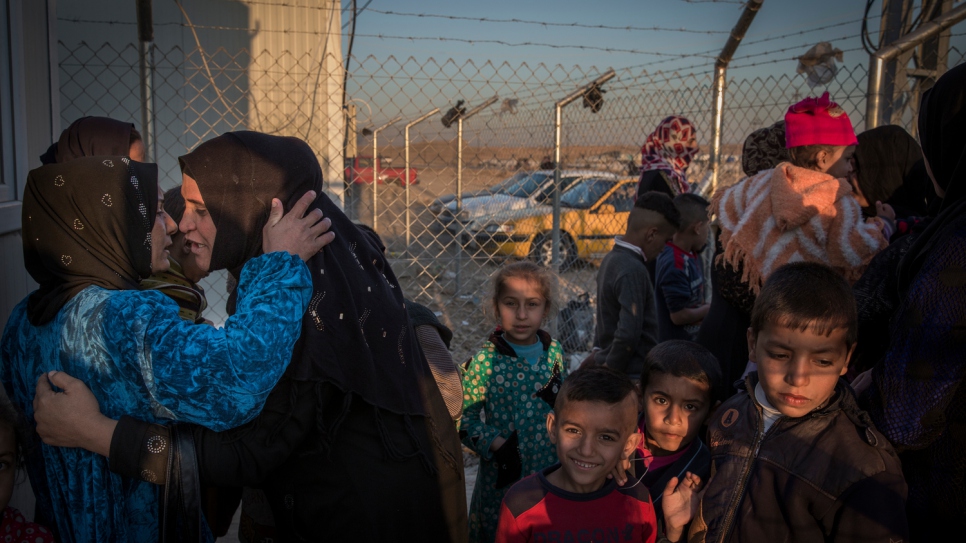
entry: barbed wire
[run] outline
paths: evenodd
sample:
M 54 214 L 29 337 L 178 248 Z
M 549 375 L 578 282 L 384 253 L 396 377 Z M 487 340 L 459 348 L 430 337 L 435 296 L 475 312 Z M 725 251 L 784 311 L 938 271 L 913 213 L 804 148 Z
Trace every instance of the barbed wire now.
M 471 45 L 478 44 L 489 44 L 513 47 L 544 47 L 554 49 L 572 49 L 672 57 L 677 58 L 692 58 L 701 55 L 693 54 L 682 54 L 630 49 L 568 44 L 556 44 L 537 42 L 521 42 L 515 43 L 502 40 L 485 40 L 449 37 L 401 36 L 382 34 L 363 34 L 355 33 L 356 37 L 413 41 L 434 41 L 466 43 Z M 179 26 L 195 30 L 242 31 L 248 33 L 260 33 L 258 32 L 289 34 L 305 34 L 318 36 L 327 35 L 326 32 L 313 31 L 262 29 L 213 25 L 203 25 L 186 22 L 168 22 L 166 23 L 155 23 L 155 26 Z M 77 18 L 59 17 L 58 20 L 76 23 L 86 23 L 116 25 L 136 25 L 136 22 L 113 20 L 96 20 Z
M 618 52 L 647 55 L 662 56 L 681 58 L 690 58 L 700 56 L 696 54 L 684 54 L 628 49 L 568 44 L 553 44 L 537 42 L 521 42 L 515 43 L 502 40 L 483 40 L 463 38 L 415 36 L 396 36 L 381 34 L 357 34 L 355 36 L 382 39 L 392 39 L 414 41 L 434 41 L 455 42 L 471 44 L 492 44 L 513 47 L 545 47 L 555 49 L 568 49 L 591 50 L 606 52 Z
M 675 28 L 655 26 L 650 27 L 597 25 L 578 23 L 562 23 L 543 21 L 518 19 L 514 18 L 502 19 L 423 13 L 399 12 L 385 10 L 369 9 L 371 13 L 387 15 L 422 18 L 436 18 L 450 20 L 472 21 L 490 23 L 504 23 L 537 25 L 547 27 L 567 27 L 593 29 L 636 31 L 651 31 L 676 32 L 702 34 L 729 34 L 730 30 L 695 30 L 683 28 Z
M 812 33 L 857 23 L 861 23 L 863 19 L 858 19 L 841 22 L 804 30 L 788 34 L 784 34 L 764 37 L 759 39 L 751 40 L 742 42 L 741 46 L 745 47 L 753 45 L 777 40 L 786 39 L 793 36 L 798 36 Z M 670 62 L 670 59 L 660 59 L 636 65 L 625 66 L 624 68 L 642 68 Z M 696 53 L 703 55 L 713 55 L 718 52 L 720 52 L 720 48 Z M 869 19 L 881 18 L 881 15 Z

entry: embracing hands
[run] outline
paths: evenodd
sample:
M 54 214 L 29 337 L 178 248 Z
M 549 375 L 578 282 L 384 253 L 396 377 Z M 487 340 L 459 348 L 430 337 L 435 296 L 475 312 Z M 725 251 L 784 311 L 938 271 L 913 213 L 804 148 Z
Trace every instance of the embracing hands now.
M 81 381 L 63 372 L 51 371 L 41 375 L 38 380 L 33 404 L 38 433 L 45 444 L 53 446 L 70 447 L 80 447 L 105 456 L 109 456 L 111 439 L 117 422 L 101 414 L 97 400 L 88 387 Z M 57 387 L 62 392 L 56 392 L 53 387 Z
M 317 196 L 316 191 L 308 191 L 298 201 L 288 213 L 283 215 L 284 211 L 280 199 L 272 199 L 272 208 L 267 222 L 263 230 L 263 252 L 267 254 L 273 252 L 287 252 L 293 255 L 298 255 L 304 262 L 334 240 L 335 233 L 328 231 L 331 226 L 331 220 L 323 217 L 322 210 L 316 209 L 306 212 Z

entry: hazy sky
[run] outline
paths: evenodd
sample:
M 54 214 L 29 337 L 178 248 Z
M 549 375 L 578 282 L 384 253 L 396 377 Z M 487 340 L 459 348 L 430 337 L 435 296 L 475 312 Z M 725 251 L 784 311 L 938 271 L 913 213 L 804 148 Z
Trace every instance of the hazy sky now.
M 709 69 L 744 7 L 734 0 L 714 2 L 695 0 L 490 0 L 486 1 L 436 0 L 357 0 L 357 8 L 369 5 L 358 15 L 353 55 L 358 58 L 395 56 L 402 61 L 410 56 L 421 59 L 489 60 L 501 62 L 574 66 L 623 67 L 645 65 L 648 71 L 704 65 Z M 846 66 L 869 62 L 867 53 L 860 48 L 859 36 L 865 0 L 766 0 L 732 63 L 733 71 L 749 64 L 798 56 L 816 43 L 826 40 L 844 51 Z M 719 32 L 715 34 L 671 32 L 634 29 L 594 29 L 505 22 L 490 22 L 409 16 L 402 13 L 597 25 L 641 28 L 660 27 Z M 490 40 L 517 43 L 531 42 L 561 45 L 573 45 L 639 51 L 624 52 L 545 47 L 536 45 L 512 46 L 486 42 Z M 749 73 L 794 73 L 796 61 L 785 60 L 758 68 L 743 68 Z M 881 0 L 876 0 L 870 21 L 873 40 L 877 42 Z M 452 41 L 396 39 L 387 37 L 448 38 L 480 41 L 474 44 Z M 647 53 L 706 55 L 680 59 Z M 966 21 L 953 29 L 953 33 L 966 34 Z M 958 35 L 952 42 L 962 50 L 966 40 Z M 343 23 L 351 21 L 351 10 L 343 12 Z M 758 44 L 752 43 L 765 38 L 776 38 Z M 348 50 L 348 39 L 344 40 L 343 51 Z M 824 30 L 798 34 L 827 26 Z M 350 0 L 341 0 L 346 9 Z

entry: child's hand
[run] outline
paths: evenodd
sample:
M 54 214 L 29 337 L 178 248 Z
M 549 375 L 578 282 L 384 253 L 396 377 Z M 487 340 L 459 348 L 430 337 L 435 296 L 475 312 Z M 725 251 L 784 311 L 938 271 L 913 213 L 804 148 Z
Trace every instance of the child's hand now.
M 681 480 L 675 477 L 670 480 L 665 488 L 663 495 L 663 508 L 667 539 L 673 542 L 681 540 L 684 528 L 694 517 L 703 494 L 700 477 L 688 471 Z
M 631 467 L 631 461 L 629 457 L 622 455 L 620 460 L 617 463 L 613 471 L 607 475 L 607 479 L 613 479 L 617 482 L 618 486 L 623 486 L 627 481 L 627 472 Z
M 886 220 L 894 222 L 896 218 L 896 213 L 892 206 L 886 203 L 880 202 L 882 201 L 877 201 L 875 205 L 876 209 L 876 216 Z

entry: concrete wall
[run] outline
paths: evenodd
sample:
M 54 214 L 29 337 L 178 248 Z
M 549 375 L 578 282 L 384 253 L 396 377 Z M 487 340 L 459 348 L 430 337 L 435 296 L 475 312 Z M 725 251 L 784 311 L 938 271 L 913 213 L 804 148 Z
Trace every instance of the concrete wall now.
M 21 201 L 28 170 L 40 165 L 39 157 L 59 133 L 56 98 L 50 91 L 56 87 L 56 70 L 51 69 L 52 16 L 55 8 L 53 0 L 0 0 L 2 41 L 0 47 L 3 56 L 0 71 L 0 120 L 2 124 L 2 150 L 0 174 L 0 221 L 0 327 L 5 326 L 10 310 L 37 286 L 24 269 L 20 229 Z M 10 503 L 32 519 L 35 499 L 25 479 L 15 490 Z

